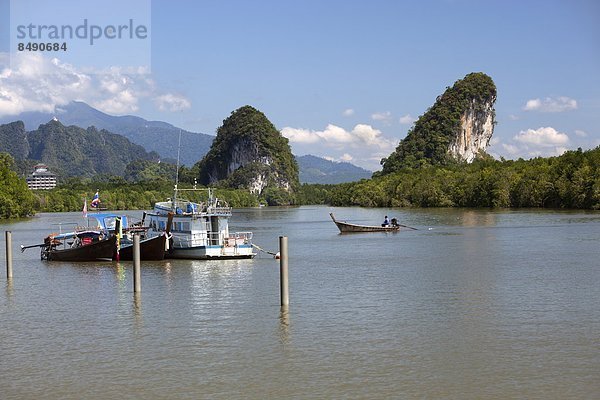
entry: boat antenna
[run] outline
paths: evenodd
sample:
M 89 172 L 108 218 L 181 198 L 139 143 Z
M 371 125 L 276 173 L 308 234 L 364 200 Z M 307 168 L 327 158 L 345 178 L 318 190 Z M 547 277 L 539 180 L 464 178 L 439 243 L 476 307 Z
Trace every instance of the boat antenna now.
M 179 181 L 178 177 L 180 161 L 181 136 L 181 129 L 179 129 L 178 148 L 177 156 L 176 173 L 176 180 L 174 190 L 174 197 L 172 203 L 172 211 L 176 211 L 176 205 L 178 186 L 178 181 Z

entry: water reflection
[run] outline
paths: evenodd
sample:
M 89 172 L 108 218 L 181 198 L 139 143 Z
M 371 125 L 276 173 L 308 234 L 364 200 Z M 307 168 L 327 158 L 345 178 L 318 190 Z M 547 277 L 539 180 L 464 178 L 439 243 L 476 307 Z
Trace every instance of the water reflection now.
M 279 320 L 279 337 L 281 345 L 286 345 L 290 343 L 290 325 L 289 306 L 284 305 L 280 307 Z
M 13 279 L 11 278 L 7 278 L 6 287 L 7 298 L 11 300 L 12 300 L 13 294 L 14 296 Z
M 126 280 L 125 269 L 119 261 L 115 262 L 115 275 L 119 289 L 125 289 L 126 284 Z
M 142 326 L 142 310 L 141 297 L 141 293 L 137 292 L 134 292 L 133 299 L 133 314 L 135 318 L 136 327 L 139 328 Z
M 468 227 L 480 227 L 485 226 L 487 227 L 496 225 L 496 214 L 492 212 L 484 212 L 472 210 L 468 210 L 460 213 L 461 217 L 457 217 L 463 226 Z

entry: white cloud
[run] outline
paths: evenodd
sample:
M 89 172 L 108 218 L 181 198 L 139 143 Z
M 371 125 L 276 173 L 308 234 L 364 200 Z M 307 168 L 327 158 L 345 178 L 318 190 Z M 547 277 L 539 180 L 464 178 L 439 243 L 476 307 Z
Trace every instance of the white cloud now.
M 351 108 L 348 108 L 343 111 L 342 115 L 347 117 L 351 116 L 355 114 L 355 110 Z
M 287 138 L 293 143 L 300 143 L 307 144 L 321 142 L 327 145 L 351 144 L 355 139 L 350 132 L 347 131 L 340 127 L 330 124 L 322 131 L 314 131 L 305 129 L 286 127 L 281 130 L 282 135 Z
M 565 96 L 558 97 L 548 97 L 544 99 L 539 98 L 528 100 L 522 110 L 528 111 L 551 112 L 563 112 L 572 110 L 577 109 L 578 105 L 576 100 L 570 98 Z
M 354 158 L 349 154 L 348 153 L 344 153 L 340 158 L 340 160 L 347 162 L 351 162 Z
M 324 130 L 318 131 L 299 128 L 286 127 L 281 130 L 282 135 L 289 139 L 293 152 L 298 155 L 307 154 L 313 154 L 321 156 L 327 156 L 336 161 L 351 161 L 355 164 L 371 170 L 380 169 L 379 160 L 387 156 L 395 149 L 398 141 L 385 137 L 381 131 L 367 124 L 357 124 L 351 131 L 332 124 L 328 124 Z
M 190 107 L 190 101 L 180 96 L 167 93 L 161 93 L 145 69 L 127 69 L 116 67 L 100 71 L 83 71 L 56 58 L 51 59 L 39 54 L 21 54 L 14 56 L 12 66 L 8 68 L 9 62 L 9 53 L 0 53 L 0 115 L 14 115 L 27 111 L 55 112 L 57 108 L 74 100 L 83 101 L 107 113 L 118 114 L 134 112 L 138 110 L 140 101 L 147 98 L 154 98 L 160 111 L 175 111 Z
M 587 132 L 586 132 L 582 130 L 575 130 L 575 135 L 579 137 L 586 137 L 588 136 Z
M 93 101 L 88 101 L 93 107 L 110 114 L 120 114 L 134 112 L 138 110 L 138 99 L 134 92 L 128 89 L 124 89 L 117 92 L 110 97 L 103 100 Z
M 390 123 L 392 119 L 392 115 L 390 111 L 386 111 L 384 112 L 376 112 L 371 115 L 372 120 L 384 122 L 386 124 L 390 124 Z
M 23 54 L 13 60 L 17 68 L 8 68 L 9 58 L 8 53 L 0 53 L 0 65 L 4 65 L 0 76 L 0 115 L 12 115 L 27 111 L 34 111 L 53 112 L 55 106 L 68 103 L 71 97 L 77 98 L 80 93 L 90 90 L 91 86 L 91 78 L 76 71 L 68 64 L 61 65 L 56 59 L 48 59 L 39 54 Z
M 505 143 L 501 144 L 504 150 L 508 153 L 513 156 L 518 154 L 520 149 L 516 146 L 511 144 L 503 144 Z
M 550 127 L 542 127 L 535 130 L 529 129 L 526 131 L 522 131 L 514 137 L 514 140 L 524 144 L 545 147 L 559 146 L 567 144 L 569 141 L 568 135 L 561 133 Z
M 349 162 L 351 163 L 354 159 L 354 157 L 347 153 L 345 153 L 338 157 L 334 157 L 329 155 L 320 156 L 323 158 L 334 163 Z
M 399 122 L 404 125 L 410 125 L 416 121 L 416 119 L 409 114 L 405 114 L 407 115 L 400 117 Z
M 281 134 L 285 137 L 289 139 L 290 142 L 295 143 L 304 143 L 306 144 L 315 143 L 321 140 L 321 137 L 316 133 L 307 129 L 286 127 L 281 130 Z
M 177 111 L 182 111 L 190 108 L 191 104 L 189 100 L 184 97 L 172 94 L 166 94 L 156 97 L 155 101 L 160 111 L 170 111 L 174 112 Z
M 384 137 L 381 131 L 365 124 L 357 124 L 350 132 L 341 127 L 329 123 L 323 131 L 316 131 L 296 128 L 286 127 L 281 130 L 282 135 L 286 137 L 293 143 L 315 143 L 319 142 L 329 147 L 350 146 L 354 147 L 365 146 L 383 148 L 390 148 L 395 146 L 394 142 Z
M 490 154 L 499 155 L 512 159 L 519 158 L 524 158 L 557 156 L 562 154 L 567 151 L 571 141 L 568 135 L 560 132 L 551 127 L 541 127 L 537 129 L 529 129 L 521 131 L 516 135 L 512 139 L 508 144 L 499 140 L 491 142 Z

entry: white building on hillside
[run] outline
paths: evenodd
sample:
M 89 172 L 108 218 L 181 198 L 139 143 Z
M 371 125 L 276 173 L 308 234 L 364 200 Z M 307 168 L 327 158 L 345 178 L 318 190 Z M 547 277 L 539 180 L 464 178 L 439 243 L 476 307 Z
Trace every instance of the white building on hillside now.
M 57 184 L 57 179 L 55 174 L 49 171 L 47 166 L 44 164 L 37 164 L 34 168 L 34 172 L 26 178 L 27 184 L 29 189 L 33 190 L 46 189 L 50 189 L 54 188 Z

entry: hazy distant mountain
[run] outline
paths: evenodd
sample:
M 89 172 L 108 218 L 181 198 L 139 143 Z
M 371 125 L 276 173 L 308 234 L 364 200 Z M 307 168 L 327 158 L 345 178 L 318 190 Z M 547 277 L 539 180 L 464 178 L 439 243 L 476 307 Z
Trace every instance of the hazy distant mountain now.
M 123 116 L 113 116 L 102 112 L 82 102 L 75 101 L 57 109 L 57 113 L 25 112 L 18 115 L 0 118 L 0 124 L 4 124 L 19 120 L 23 121 L 27 131 L 35 130 L 42 124 L 46 124 L 55 117 L 65 126 L 75 125 L 85 129 L 91 126 L 124 136 L 134 143 L 141 145 L 148 151 L 155 151 L 163 158 L 176 160 L 177 156 L 179 134 L 180 129 L 168 123 L 159 121 L 149 121 L 139 117 L 129 115 Z M 200 160 L 210 149 L 214 136 L 200 133 L 195 133 L 181 130 L 181 150 L 180 159 L 181 163 L 190 166 Z
M 301 183 L 310 183 L 331 184 L 355 181 L 362 179 L 367 179 L 371 177 L 372 172 L 346 162 L 335 162 L 311 155 L 305 155 L 303 156 L 296 156 L 300 171 L 299 176 Z

